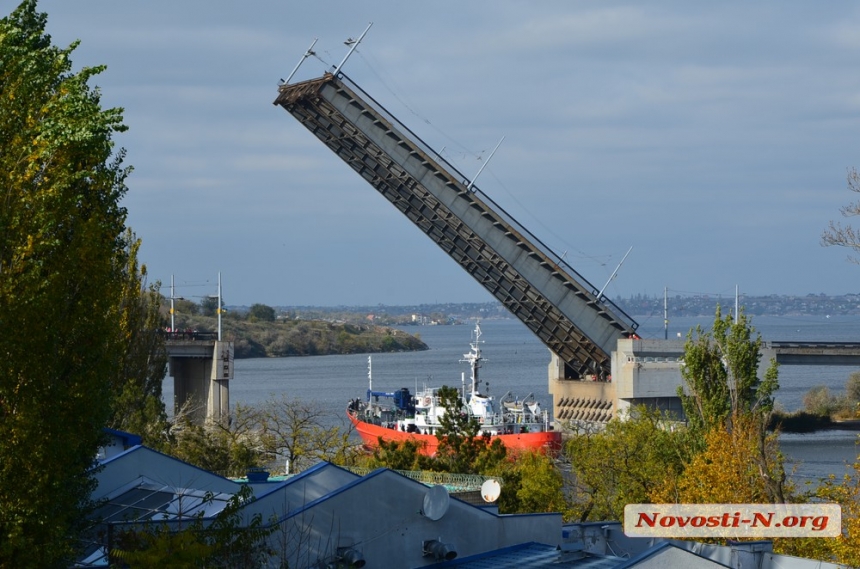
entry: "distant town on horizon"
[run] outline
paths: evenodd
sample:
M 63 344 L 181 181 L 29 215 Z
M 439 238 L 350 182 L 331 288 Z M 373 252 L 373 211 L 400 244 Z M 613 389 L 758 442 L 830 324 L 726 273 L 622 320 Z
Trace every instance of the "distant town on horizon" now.
M 340 313 L 360 313 L 392 316 L 442 314 L 452 318 L 504 318 L 513 317 L 499 301 L 482 303 L 451 303 L 400 305 L 313 306 L 281 305 L 273 307 L 279 312 L 299 314 L 306 318 L 317 316 L 321 318 Z M 860 293 L 841 295 L 809 294 L 801 296 L 793 295 L 739 296 L 738 302 L 745 314 L 752 316 L 797 316 L 801 315 L 842 316 L 860 315 Z M 675 294 L 668 297 L 668 314 L 673 317 L 698 316 L 714 316 L 718 304 L 725 314 L 734 311 L 735 296 L 705 295 L 685 295 Z M 612 300 L 618 307 L 630 316 L 662 316 L 664 309 L 664 297 L 639 294 L 625 298 Z M 248 309 L 243 306 L 228 307 L 240 312 Z

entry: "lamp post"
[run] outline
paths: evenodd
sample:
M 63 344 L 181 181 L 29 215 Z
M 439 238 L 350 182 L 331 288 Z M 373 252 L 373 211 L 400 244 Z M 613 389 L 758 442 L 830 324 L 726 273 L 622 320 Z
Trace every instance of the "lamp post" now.
M 170 331 L 171 329 L 171 334 L 175 334 L 175 330 L 174 313 L 175 313 L 174 302 L 176 300 L 184 300 L 184 297 L 175 297 L 174 288 L 174 275 L 171 275 L 171 281 L 170 304 L 170 312 L 171 324 Z
M 218 284 L 217 295 L 209 295 L 208 298 L 217 298 L 217 308 L 216 310 L 218 322 L 218 333 L 217 338 L 220 343 L 221 339 L 221 329 L 222 331 L 221 320 L 222 309 L 221 307 L 222 303 L 221 294 L 221 274 L 219 271 L 218 276 Z
M 218 341 L 221 342 L 221 333 L 222 329 L 221 324 L 222 303 L 221 294 L 221 274 L 219 271 L 218 276 L 218 290 L 217 294 L 218 302 L 217 308 L 218 322 Z

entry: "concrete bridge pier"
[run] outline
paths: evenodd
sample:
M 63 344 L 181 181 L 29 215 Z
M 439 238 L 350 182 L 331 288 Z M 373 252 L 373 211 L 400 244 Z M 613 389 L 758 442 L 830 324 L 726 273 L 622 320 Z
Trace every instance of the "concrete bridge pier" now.
M 233 343 L 214 340 L 186 339 L 168 340 L 169 374 L 174 379 L 174 415 L 183 410 L 194 424 L 202 424 L 207 421 L 220 421 L 229 417 L 230 410 L 229 399 L 229 382 L 233 375 Z

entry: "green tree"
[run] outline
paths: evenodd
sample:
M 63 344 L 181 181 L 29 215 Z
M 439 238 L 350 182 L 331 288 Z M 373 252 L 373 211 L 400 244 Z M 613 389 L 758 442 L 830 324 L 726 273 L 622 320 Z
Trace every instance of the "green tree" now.
M 342 464 L 354 463 L 355 453 L 354 443 L 350 439 L 351 430 L 332 424 L 332 418 L 318 403 L 289 398 L 283 395 L 279 398 L 273 398 L 260 408 L 261 442 L 267 453 L 281 457 L 285 462 L 285 472 L 290 473 L 301 472 L 322 459 Z
M 684 492 L 684 479 L 701 484 L 708 476 L 718 477 L 722 471 L 733 470 L 736 474 L 750 472 L 756 474 L 758 486 L 771 502 L 785 502 L 790 489 L 786 485 L 783 463 L 776 436 L 769 434 L 767 430 L 773 410 L 773 394 L 778 388 L 778 366 L 775 360 L 771 361 L 762 378 L 758 377 L 762 341 L 743 312 L 734 320 L 730 314 L 723 319 L 718 305 L 712 332 L 708 333 L 698 327 L 688 335 L 681 373 L 687 389 L 679 388 L 679 393 L 689 426 L 691 444 L 695 450 L 703 453 L 691 466 L 691 472 L 683 474 L 677 499 L 708 501 L 714 493 Z M 734 462 L 721 464 L 726 446 L 737 450 Z
M 612 420 L 602 430 L 574 435 L 565 445 L 565 453 L 570 463 L 573 478 L 571 502 L 572 515 L 579 520 L 622 520 L 624 507 L 627 503 L 648 503 L 653 501 L 652 497 L 666 482 L 679 476 L 692 455 L 686 430 L 673 430 L 674 422 L 655 410 L 638 407 L 629 416 Z
M 0 351 L 0 565 L 12 567 L 49 567 L 63 565 L 74 555 L 75 540 L 94 483 L 91 469 L 111 407 L 111 381 L 121 373 L 123 341 L 119 335 L 126 251 L 124 239 L 126 213 L 119 203 L 126 190 L 127 169 L 122 166 L 123 151 L 114 152 L 113 135 L 124 130 L 121 109 L 101 109 L 99 91 L 87 85 L 104 67 L 85 68 L 73 74 L 71 56 L 77 42 L 64 49 L 54 47 L 45 31 L 47 15 L 36 11 L 36 0 L 26 0 L 0 22 Z
M 750 324 L 745 314 L 741 313 L 736 320 L 730 314 L 723 318 L 718 305 L 712 331 L 707 333 L 699 325 L 687 335 L 681 374 L 686 387 L 679 388 L 678 392 L 690 429 L 701 435 L 717 425 L 723 425 L 729 429 L 732 416 L 738 414 L 752 414 L 762 417 L 769 415 L 773 408 L 773 394 L 778 388 L 778 367 L 775 359 L 771 362 L 762 379 L 758 377 L 762 340 Z
M 763 431 L 759 419 L 750 415 L 738 415 L 733 419 L 731 431 L 717 425 L 705 434 L 705 449 L 694 456 L 680 476 L 667 480 L 663 487 L 650 496 L 657 501 L 685 503 L 750 503 L 783 502 L 792 489 L 786 482 L 783 456 L 779 451 L 777 434 Z
M 551 457 L 539 451 L 529 451 L 517 455 L 515 459 L 506 461 L 498 468 L 496 473 L 502 480 L 502 489 L 498 502 L 499 511 L 506 514 L 519 513 L 552 512 L 560 512 L 567 515 L 569 508 L 565 498 L 564 487 L 564 479 L 562 473 Z
M 812 387 L 804 396 L 803 401 L 804 409 L 811 414 L 820 416 L 829 417 L 839 410 L 847 407 L 847 400 L 843 397 L 832 394 L 827 386 L 820 385 Z
M 440 426 L 435 435 L 439 442 L 435 455 L 430 458 L 420 453 L 420 443 L 412 441 L 389 442 L 379 439 L 379 447 L 373 451 L 373 457 L 364 462 L 371 467 L 385 467 L 402 470 L 430 470 L 440 472 L 468 474 L 489 474 L 494 475 L 504 470 L 504 463 L 507 456 L 507 449 L 499 439 L 480 435 L 480 425 L 477 419 L 466 412 L 459 392 L 455 387 L 443 386 L 437 392 L 441 406 L 445 408 L 445 413 L 439 417 Z
M 253 321 L 274 322 L 276 319 L 276 313 L 273 307 L 262 304 L 253 304 L 249 310 L 248 318 Z
M 401 442 L 393 441 L 386 441 L 380 436 L 378 442 L 378 447 L 374 448 L 372 455 L 361 460 L 361 465 L 370 468 L 384 467 L 395 470 L 403 470 L 407 471 L 422 470 L 428 463 L 428 458 L 421 454 L 421 444 L 415 441 L 407 440 Z
M 208 421 L 203 425 L 198 425 L 188 421 L 185 414 L 176 419 L 172 433 L 174 440 L 169 453 L 185 461 L 205 469 L 227 476 L 243 476 L 248 469 L 263 466 L 270 458 L 262 442 L 260 429 L 261 415 L 259 408 L 237 404 L 228 418 L 221 421 Z
M 194 302 L 186 299 L 176 299 L 174 302 L 174 315 L 189 315 L 193 316 L 199 314 L 200 310 L 200 306 Z M 165 301 L 169 304 L 169 300 Z
M 860 403 L 860 372 L 855 371 L 850 374 L 846 382 L 845 389 L 845 394 L 848 404 L 852 411 L 856 412 Z
M 164 323 L 159 310 L 161 300 L 158 284 L 147 287 L 145 283 L 146 267 L 138 265 L 139 241 L 130 230 L 126 232 L 127 260 L 122 304 L 123 308 L 120 333 L 124 343 L 122 369 L 111 388 L 114 395 L 113 410 L 107 426 L 140 435 L 148 447 L 164 450 L 168 442 L 169 424 L 162 396 L 162 384 L 166 372 L 167 358 L 164 337 L 161 333 Z
M 480 435 L 480 425 L 477 419 L 466 412 L 458 388 L 443 386 L 438 391 L 439 402 L 445 409 L 445 413 L 439 417 L 440 427 L 435 434 L 439 442 L 432 469 L 454 473 L 473 473 L 478 474 L 490 471 L 506 458 L 506 448 L 499 439 Z
M 206 296 L 200 300 L 200 312 L 203 316 L 212 317 L 217 316 L 219 308 L 219 300 L 217 296 Z M 224 304 L 222 298 L 220 309 L 223 311 Z

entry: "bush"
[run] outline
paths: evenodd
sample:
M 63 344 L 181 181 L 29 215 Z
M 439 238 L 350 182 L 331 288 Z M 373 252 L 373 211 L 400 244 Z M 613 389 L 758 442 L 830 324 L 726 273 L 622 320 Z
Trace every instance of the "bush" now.
M 833 395 L 826 386 L 820 385 L 812 388 L 804 395 L 803 402 L 805 411 L 814 415 L 829 417 L 838 411 L 843 410 L 847 407 L 847 402 L 845 398 Z
M 787 413 L 780 411 L 774 411 L 769 419 L 768 430 L 774 430 L 778 428 L 783 432 L 796 433 L 805 433 L 812 432 L 828 428 L 833 424 L 830 416 L 814 414 L 804 411 L 798 411 L 791 413 Z

